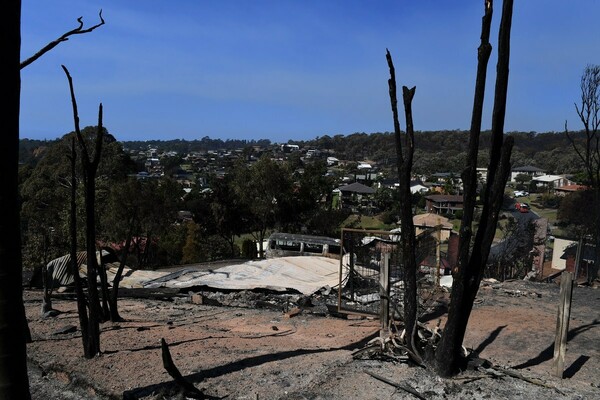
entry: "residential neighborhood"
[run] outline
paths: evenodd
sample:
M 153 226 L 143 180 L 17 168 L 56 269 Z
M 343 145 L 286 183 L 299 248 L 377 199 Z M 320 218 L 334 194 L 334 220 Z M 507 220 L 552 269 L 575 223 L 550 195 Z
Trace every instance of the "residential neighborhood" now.
M 596 65 L 599 4 L 508 0 L 473 2 L 241 1 L 121 2 L 27 2 L 8 0 L 2 14 L 3 91 L 0 183 L 0 400 L 366 399 L 600 399 L 600 296 L 600 65 Z

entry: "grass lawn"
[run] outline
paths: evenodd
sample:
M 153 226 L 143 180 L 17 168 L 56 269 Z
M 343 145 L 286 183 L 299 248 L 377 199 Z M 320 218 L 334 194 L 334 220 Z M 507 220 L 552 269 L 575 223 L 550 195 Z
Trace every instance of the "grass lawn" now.
M 342 227 L 351 227 L 359 229 L 374 230 L 379 230 L 388 231 L 397 227 L 393 224 L 386 224 L 377 216 L 367 216 L 351 215 L 342 223 Z
M 532 210 L 542 218 L 547 218 L 550 224 L 554 224 L 557 220 L 557 210 L 555 209 L 540 209 L 532 206 Z

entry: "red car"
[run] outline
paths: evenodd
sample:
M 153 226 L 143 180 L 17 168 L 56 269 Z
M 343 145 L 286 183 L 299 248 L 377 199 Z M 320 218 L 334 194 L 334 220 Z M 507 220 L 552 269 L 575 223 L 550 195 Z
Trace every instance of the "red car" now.
M 515 209 L 522 213 L 526 213 L 530 211 L 530 206 L 526 203 L 521 203 L 517 202 L 515 205 Z

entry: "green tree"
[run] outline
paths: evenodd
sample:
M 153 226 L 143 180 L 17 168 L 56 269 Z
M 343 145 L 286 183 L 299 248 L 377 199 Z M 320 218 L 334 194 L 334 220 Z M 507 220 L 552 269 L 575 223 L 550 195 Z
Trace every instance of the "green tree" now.
M 592 190 L 583 190 L 568 194 L 561 199 L 557 214 L 558 223 L 567 231 L 568 235 L 574 238 L 578 238 L 584 235 L 590 234 L 594 231 L 595 227 L 594 223 L 597 217 L 598 210 L 594 203 L 594 194 Z
M 234 190 L 247 213 L 245 231 L 252 234 L 259 243 L 259 256 L 263 257 L 263 242 L 268 231 L 276 227 L 283 217 L 282 210 L 286 210 L 286 205 L 289 201 L 292 188 L 290 174 L 285 165 L 277 163 L 267 156 L 263 156 L 255 163 L 249 167 L 240 163 L 232 170 Z
M 122 320 L 118 310 L 118 296 L 119 286 L 123 271 L 127 263 L 132 241 L 135 237 L 140 235 L 141 228 L 140 219 L 140 212 L 142 205 L 142 199 L 139 197 L 142 190 L 141 182 L 134 178 L 130 178 L 115 182 L 111 185 L 105 200 L 106 204 L 101 233 L 104 242 L 109 243 L 113 242 L 113 247 L 121 250 L 119 266 L 115 275 L 110 294 L 110 317 L 111 321 L 116 322 Z
M 156 259 L 155 264 L 160 265 L 176 265 L 181 264 L 183 255 L 182 250 L 186 240 L 187 229 L 186 224 L 174 224 L 165 232 L 161 234 L 156 251 Z
M 21 185 L 23 238 L 25 268 L 30 268 L 42 264 L 44 260 L 42 248 L 39 244 L 46 228 L 53 227 L 52 242 L 49 252 L 50 259 L 69 253 L 69 202 L 71 181 L 69 156 L 70 150 L 70 141 L 76 134 L 72 132 L 51 144 Z M 128 173 L 134 172 L 134 164 L 128 155 L 124 153 L 120 144 L 106 129 L 103 135 L 103 149 L 96 179 L 96 195 L 98 199 L 97 214 L 103 216 L 99 221 L 99 232 L 109 225 L 103 223 L 103 218 L 109 215 L 107 196 L 113 185 L 126 179 Z M 89 146 L 93 146 L 95 127 L 86 127 L 81 130 L 82 134 Z M 81 186 L 83 181 L 80 148 L 77 148 L 77 187 Z M 84 199 L 82 193 L 78 197 L 78 207 L 83 208 Z M 79 226 L 84 226 L 84 213 L 79 213 Z M 84 242 L 84 230 L 79 233 L 79 241 Z
M 162 261 L 156 256 L 160 252 L 161 242 L 161 238 L 166 235 L 173 227 L 176 221 L 177 213 L 181 206 L 182 202 L 183 189 L 178 183 L 171 179 L 167 178 L 157 180 L 146 180 L 141 186 L 141 190 L 140 195 L 143 200 L 140 207 L 140 215 L 141 235 L 146 240 L 138 240 L 134 245 L 134 251 L 139 267 L 144 268 L 155 266 Z
M 244 211 L 245 205 L 239 201 L 232 183 L 231 176 L 227 174 L 224 179 L 214 180 L 212 186 L 212 193 L 210 207 L 212 220 L 211 221 L 214 225 L 214 232 L 229 244 L 229 256 L 232 257 L 239 255 L 235 248 L 235 238 L 239 236 L 243 231 Z
M 528 174 L 527 174 L 520 173 L 515 176 L 515 181 L 520 185 L 527 185 L 531 180 L 532 179 L 530 175 Z
M 191 221 L 186 224 L 187 232 L 186 240 L 182 250 L 182 263 L 187 264 L 199 262 L 204 261 L 204 258 L 202 242 L 202 234 L 200 226 L 196 223 Z

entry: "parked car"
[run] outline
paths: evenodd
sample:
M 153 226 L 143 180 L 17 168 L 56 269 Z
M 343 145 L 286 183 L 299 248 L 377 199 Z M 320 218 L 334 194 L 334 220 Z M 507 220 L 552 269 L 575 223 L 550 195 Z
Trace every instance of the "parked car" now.
M 528 213 L 530 210 L 530 206 L 526 203 L 517 202 L 515 205 L 515 209 L 522 213 Z
M 530 194 L 526 191 L 522 191 L 518 190 L 519 191 L 514 191 L 513 194 L 515 198 L 522 197 L 530 196 L 528 195 Z

